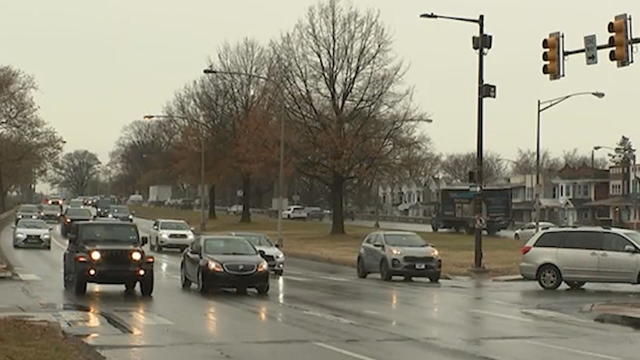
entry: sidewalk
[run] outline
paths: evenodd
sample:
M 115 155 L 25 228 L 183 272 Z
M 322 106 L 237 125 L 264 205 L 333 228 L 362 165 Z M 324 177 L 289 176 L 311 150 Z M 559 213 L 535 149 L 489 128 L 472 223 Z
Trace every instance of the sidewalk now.
M 640 330 L 640 303 L 602 303 L 598 304 L 593 304 L 585 308 L 586 311 L 596 313 L 595 321 L 603 323 L 627 326 Z

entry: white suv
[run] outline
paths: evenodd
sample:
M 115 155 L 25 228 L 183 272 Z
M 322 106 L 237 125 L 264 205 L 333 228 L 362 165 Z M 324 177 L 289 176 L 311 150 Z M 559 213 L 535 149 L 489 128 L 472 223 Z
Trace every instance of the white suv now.
M 640 283 L 640 233 L 626 229 L 583 227 L 557 228 L 541 232 L 532 237 L 521 250 L 523 257 L 520 266 L 521 275 L 526 279 L 536 279 L 542 288 L 549 290 L 557 289 L 564 282 L 571 288 L 581 288 L 587 282 L 631 283 L 636 284 Z
M 179 220 L 156 219 L 153 224 L 149 234 L 150 240 L 150 246 L 151 250 L 158 252 L 162 251 L 165 248 L 177 248 L 183 251 L 193 242 L 195 237 L 193 231 L 185 221 Z
M 307 218 L 307 214 L 304 207 L 302 206 L 289 206 L 288 208 L 282 211 L 282 218 L 287 219 L 305 219 Z

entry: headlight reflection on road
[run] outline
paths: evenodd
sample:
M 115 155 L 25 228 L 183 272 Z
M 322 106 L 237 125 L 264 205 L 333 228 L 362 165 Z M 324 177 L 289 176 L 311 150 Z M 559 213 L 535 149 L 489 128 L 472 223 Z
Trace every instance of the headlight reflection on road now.
M 216 311 L 214 306 L 215 304 L 211 302 L 208 307 L 206 315 L 207 319 L 207 328 L 208 332 L 212 335 L 217 335 L 217 322 Z
M 393 291 L 392 292 L 392 303 L 391 301 L 392 309 L 396 310 L 395 309 L 397 308 L 398 300 L 397 294 L 395 290 Z
M 260 307 L 259 316 L 261 321 L 266 322 L 267 318 L 267 310 L 266 306 L 262 306 Z
M 281 275 L 278 279 L 278 288 L 279 292 L 278 297 L 278 301 L 280 304 L 284 304 L 284 280 L 282 276 Z

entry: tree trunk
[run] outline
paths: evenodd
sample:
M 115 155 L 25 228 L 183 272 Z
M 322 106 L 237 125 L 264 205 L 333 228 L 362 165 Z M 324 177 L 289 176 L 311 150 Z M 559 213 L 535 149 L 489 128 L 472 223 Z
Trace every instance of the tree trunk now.
M 333 179 L 330 190 L 331 192 L 332 220 L 331 235 L 339 234 L 345 234 L 344 221 L 344 207 L 343 209 L 344 201 L 344 178 L 338 174 L 334 174 Z
M 250 211 L 251 207 L 251 179 L 250 175 L 244 174 L 246 175 L 242 175 L 242 189 L 243 193 L 242 200 L 242 215 L 240 221 L 242 223 L 251 223 L 251 215 Z
M 217 219 L 216 211 L 215 206 L 216 195 L 215 193 L 216 189 L 216 185 L 215 184 L 211 184 L 209 188 L 209 206 L 208 215 L 209 219 Z

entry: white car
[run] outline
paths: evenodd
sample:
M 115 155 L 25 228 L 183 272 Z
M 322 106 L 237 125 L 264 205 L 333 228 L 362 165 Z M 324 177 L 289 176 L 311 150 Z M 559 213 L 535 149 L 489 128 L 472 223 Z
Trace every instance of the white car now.
M 520 240 L 524 241 L 528 241 L 536 232 L 536 222 L 531 222 L 526 224 L 522 227 L 515 231 L 514 236 L 514 240 L 518 241 Z M 558 226 L 554 224 L 549 222 L 540 222 L 539 225 L 540 231 L 545 230 L 554 227 Z
M 51 249 L 51 233 L 52 227 L 43 220 L 37 219 L 22 219 L 17 222 L 17 224 L 12 226 L 14 231 L 13 234 L 13 248 L 33 247 Z
M 305 211 L 305 207 L 301 206 L 290 206 L 283 210 L 282 213 L 282 218 L 285 219 L 306 219 L 307 217 L 307 212 Z
M 227 208 L 227 213 L 233 215 L 241 215 L 243 211 L 243 205 L 237 204 L 236 204 Z
M 283 275 L 284 269 L 285 256 L 276 244 L 275 246 L 267 235 L 261 233 L 241 232 L 231 232 L 232 236 L 243 238 L 247 240 L 259 251 L 264 252 L 263 258 L 267 261 L 270 270 L 279 276 Z
M 160 252 L 165 248 L 177 248 L 183 251 L 193 242 L 195 238 L 193 230 L 186 222 L 181 220 L 157 219 L 153 224 L 149 234 L 151 250 Z

